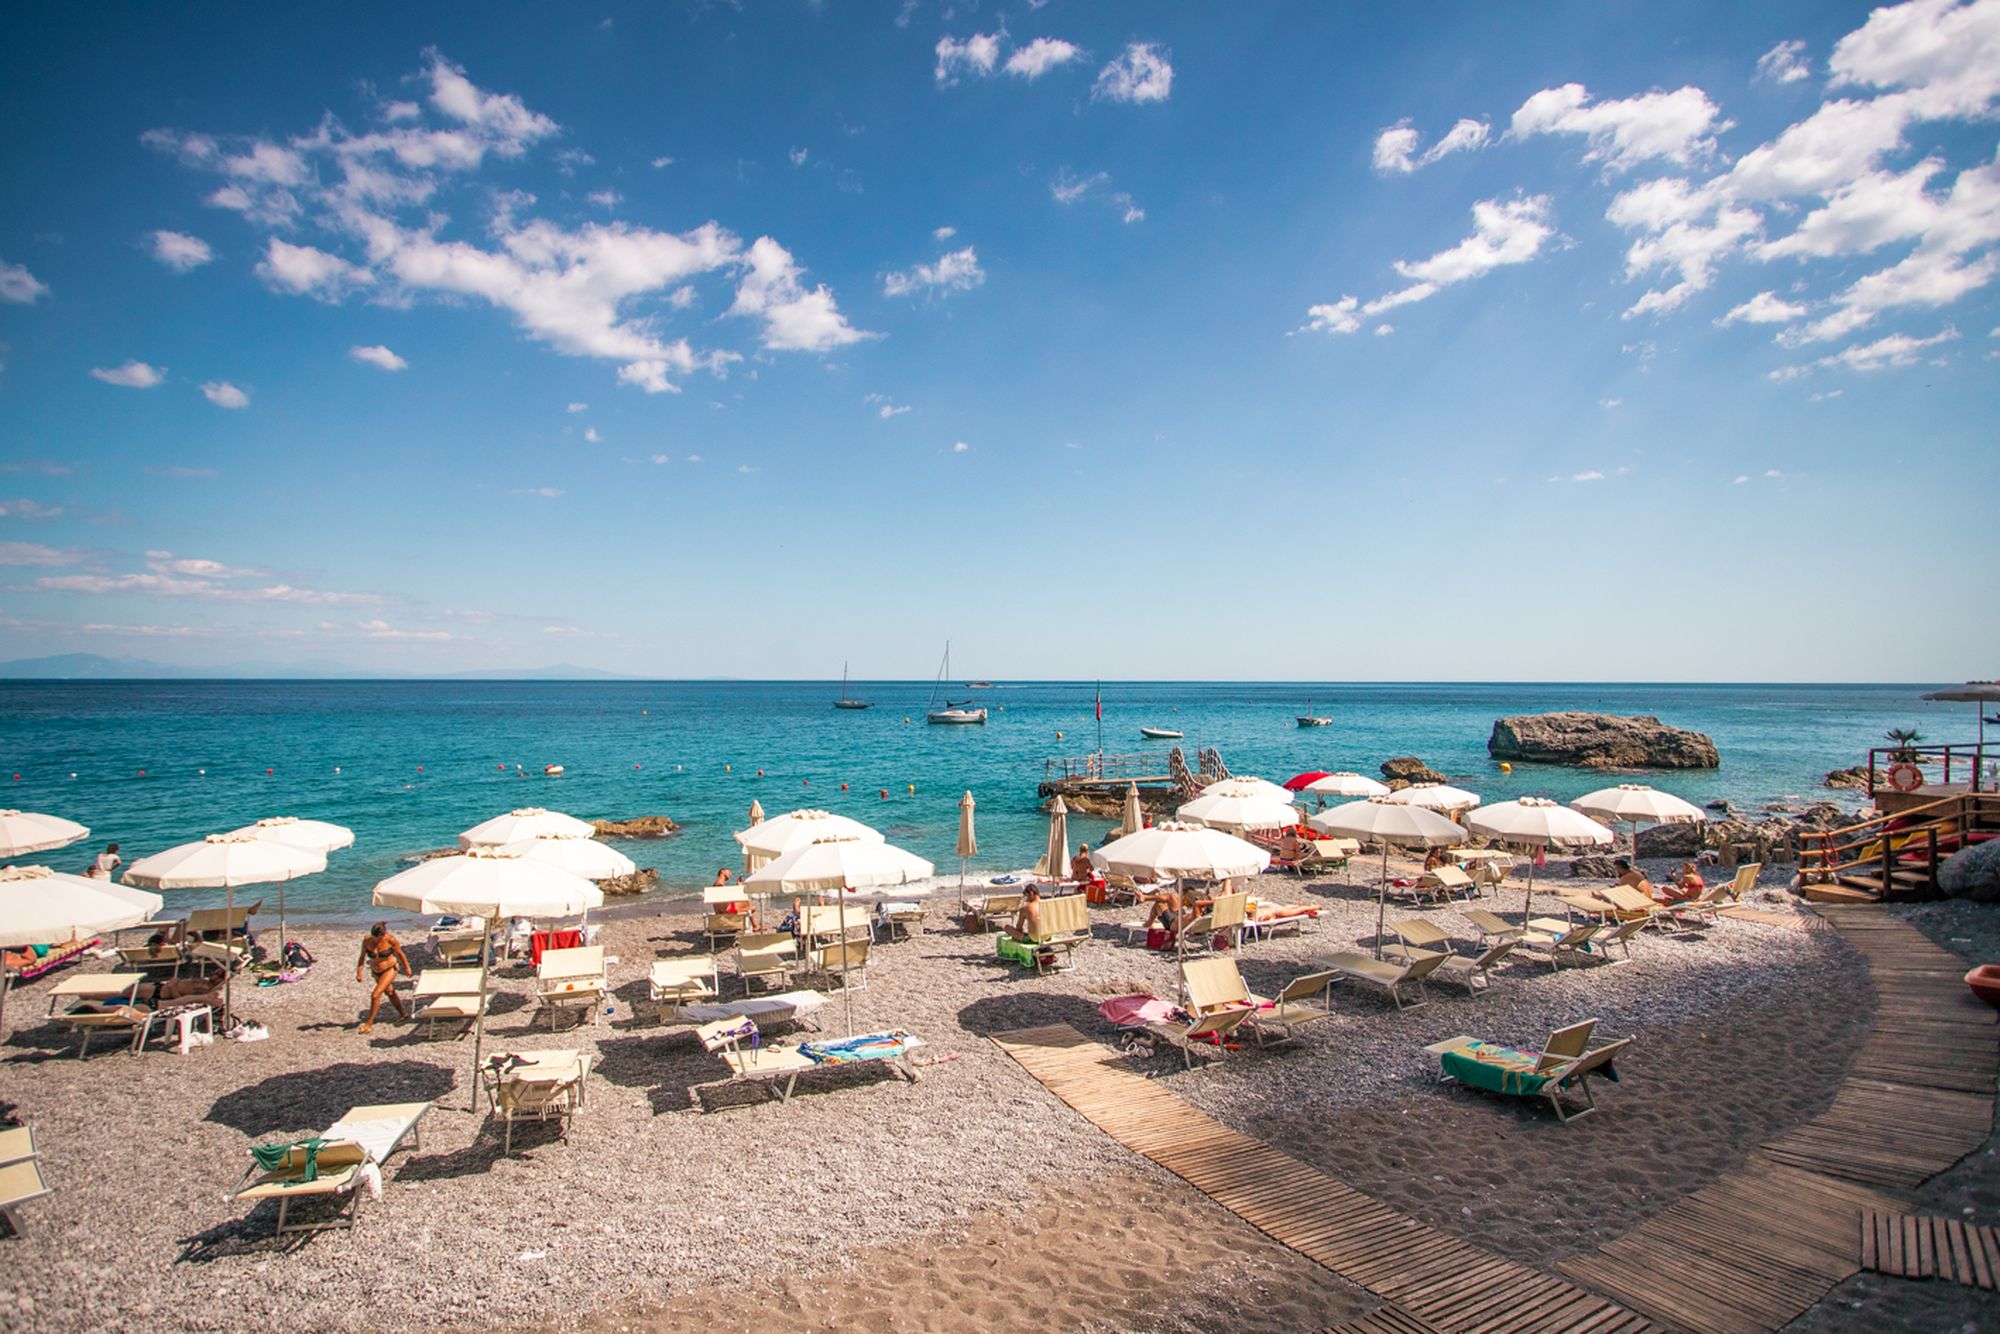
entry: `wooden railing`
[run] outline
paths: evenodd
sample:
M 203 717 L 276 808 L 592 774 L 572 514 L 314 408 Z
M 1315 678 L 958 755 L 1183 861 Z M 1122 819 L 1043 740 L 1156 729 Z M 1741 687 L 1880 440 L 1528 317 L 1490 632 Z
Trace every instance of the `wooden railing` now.
M 1886 891 L 1896 870 L 1922 870 L 1927 881 L 1934 883 L 1940 856 L 1963 845 L 1971 833 L 2000 829 L 2000 793 L 1970 793 L 1948 796 L 1897 812 L 1875 816 L 1838 829 L 1821 832 L 1799 832 L 1801 883 L 1831 883 L 1844 874 L 1864 872 L 1877 875 Z M 1905 860 L 1917 853 L 1921 861 Z
M 1989 757 L 2000 762 L 2000 742 L 1990 751 L 1980 743 L 1955 743 L 1938 745 L 1872 747 L 1868 754 L 1868 792 L 1872 798 L 1880 788 L 1889 786 L 1887 776 L 1889 769 L 1899 762 L 1909 760 L 1924 772 L 1926 783 L 1950 783 L 1956 780 L 1969 783 L 1971 791 L 1978 793 Z

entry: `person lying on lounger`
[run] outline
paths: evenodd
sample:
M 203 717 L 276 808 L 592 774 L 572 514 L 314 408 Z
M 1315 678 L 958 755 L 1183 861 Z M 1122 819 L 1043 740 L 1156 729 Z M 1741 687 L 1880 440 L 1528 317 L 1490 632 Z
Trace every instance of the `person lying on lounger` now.
M 1671 882 L 1655 891 L 1654 897 L 1660 902 L 1667 904 L 1686 902 L 1698 897 L 1706 888 L 1705 880 L 1699 873 L 1695 863 L 1687 862 L 1682 865 Z
M 1024 942 L 1033 940 L 1041 933 L 1041 919 L 1040 892 L 1038 888 L 1031 886 L 1023 891 L 1021 903 L 1012 926 L 1006 929 L 1013 939 Z
M 1313 849 L 1307 842 L 1299 837 L 1295 831 L 1288 829 L 1279 840 L 1276 847 L 1276 857 L 1288 862 L 1297 862 L 1311 854 Z
M 1637 889 L 1651 896 L 1658 897 L 1656 888 L 1645 874 L 1633 866 L 1629 860 L 1623 857 L 1615 859 L 1614 865 L 1620 871 L 1615 883 L 1621 886 Z
M 130 992 L 121 996 L 80 1001 L 74 1010 L 86 1013 L 121 1014 L 132 1020 L 141 1019 L 151 1010 L 164 1005 L 179 1003 L 205 1004 L 219 1010 L 224 1005 L 220 981 L 203 978 L 182 978 L 156 983 L 141 983 Z

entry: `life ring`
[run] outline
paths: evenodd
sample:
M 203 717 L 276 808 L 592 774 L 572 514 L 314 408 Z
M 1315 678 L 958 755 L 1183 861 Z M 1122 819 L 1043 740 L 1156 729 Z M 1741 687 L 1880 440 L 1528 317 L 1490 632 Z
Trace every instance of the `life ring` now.
M 1905 761 L 1894 763 L 1888 770 L 1887 778 L 1890 786 L 1900 793 L 1911 793 L 1923 783 L 1922 773 L 1915 764 Z

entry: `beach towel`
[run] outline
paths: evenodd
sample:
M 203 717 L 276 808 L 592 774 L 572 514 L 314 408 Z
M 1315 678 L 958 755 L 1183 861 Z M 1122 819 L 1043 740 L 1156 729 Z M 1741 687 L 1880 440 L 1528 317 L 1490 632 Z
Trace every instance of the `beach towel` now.
M 1462 1083 L 1491 1092 L 1517 1096 L 1532 1096 L 1543 1093 L 1552 1076 L 1534 1073 L 1542 1058 L 1542 1053 L 1522 1051 L 1475 1040 L 1461 1049 L 1444 1052 L 1441 1056 L 1441 1071 Z M 1614 1067 L 1608 1063 L 1597 1072 L 1616 1082 L 1618 1078 Z
M 544 951 L 581 947 L 584 943 L 582 931 L 572 928 L 553 931 L 533 933 L 530 937 L 530 965 L 538 968 Z
M 318 1178 L 318 1153 L 329 1141 L 321 1136 L 287 1144 L 250 1146 L 250 1153 L 260 1168 L 267 1172 L 277 1172 L 284 1167 L 293 1150 L 298 1149 L 304 1151 L 304 1162 L 298 1181 L 312 1182 Z
M 1178 1013 L 1173 1003 L 1165 999 L 1147 994 L 1134 994 L 1112 998 L 1100 1004 L 1099 1012 L 1106 1020 L 1119 1027 L 1135 1027 L 1174 1019 Z
M 799 1052 L 818 1063 L 833 1065 L 898 1058 L 919 1045 L 919 1040 L 900 1030 L 801 1044 Z

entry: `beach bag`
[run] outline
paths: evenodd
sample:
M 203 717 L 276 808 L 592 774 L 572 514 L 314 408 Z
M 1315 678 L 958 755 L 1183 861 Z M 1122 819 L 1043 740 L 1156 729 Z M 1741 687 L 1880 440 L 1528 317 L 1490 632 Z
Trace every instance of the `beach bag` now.
M 1147 929 L 1146 948 L 1157 951 L 1161 951 L 1169 948 L 1172 942 L 1172 935 L 1167 929 L 1156 926 Z
M 285 943 L 282 953 L 282 961 L 286 969 L 299 969 L 308 968 L 317 961 L 307 947 L 301 942 L 294 940 Z

